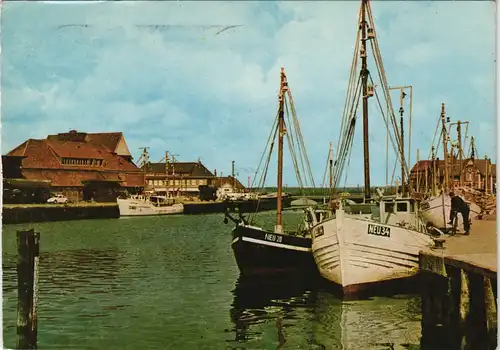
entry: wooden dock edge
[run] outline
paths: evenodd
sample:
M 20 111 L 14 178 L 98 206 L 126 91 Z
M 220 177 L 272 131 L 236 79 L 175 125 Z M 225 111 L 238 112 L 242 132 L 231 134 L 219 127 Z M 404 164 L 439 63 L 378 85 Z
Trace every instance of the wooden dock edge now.
M 455 349 L 497 349 L 497 273 L 489 268 L 482 267 L 453 256 L 446 256 L 441 252 L 428 252 L 420 251 L 419 256 L 419 262 L 422 285 L 422 334 L 421 345 L 428 344 L 436 345 L 437 340 L 443 348 Z

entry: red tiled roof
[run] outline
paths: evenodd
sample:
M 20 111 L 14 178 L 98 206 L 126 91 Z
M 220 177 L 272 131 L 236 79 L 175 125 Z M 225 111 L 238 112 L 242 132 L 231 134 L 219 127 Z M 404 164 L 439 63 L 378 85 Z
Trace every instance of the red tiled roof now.
M 61 133 L 54 135 L 50 135 L 46 138 L 49 140 L 59 142 L 75 142 L 86 143 L 94 145 L 98 147 L 104 147 L 110 151 L 110 152 L 114 152 L 123 136 L 122 132 L 89 133 L 79 132 L 73 130 L 67 133 Z
M 73 131 L 65 134 L 49 135 L 46 139 L 40 140 L 30 139 L 20 145 L 6 155 L 11 156 L 24 156 L 22 163 L 22 172 L 26 178 L 34 180 L 51 180 L 54 186 L 82 186 L 81 180 L 110 180 L 119 181 L 126 187 L 144 186 L 144 172 L 140 169 L 127 157 L 125 158 L 114 153 L 113 143 L 115 147 L 122 138 L 122 133 L 110 133 L 94 134 L 78 133 Z M 62 158 L 83 159 L 93 159 L 102 160 L 103 164 L 99 166 L 87 165 L 71 165 L 62 163 Z M 110 140 L 105 141 L 108 135 Z M 92 138 L 90 142 L 88 135 Z
M 425 171 L 426 167 L 428 169 L 431 167 L 432 163 L 432 161 L 428 160 L 420 160 L 422 161 L 418 161 L 411 170 L 411 172 L 418 171 Z
M 102 153 L 107 151 L 101 147 L 97 147 L 93 145 L 83 142 L 62 141 L 50 140 L 45 141 L 59 157 L 64 158 L 94 159 L 103 159 Z
M 422 160 L 417 162 L 410 172 L 425 171 L 425 167 L 432 167 L 432 160 Z M 486 173 L 486 168 L 489 161 L 482 159 L 474 159 L 473 162 L 478 171 L 484 176 Z M 459 176 L 460 172 L 460 165 L 458 159 L 453 159 L 451 168 L 452 170 L 452 176 Z M 444 167 L 445 163 L 444 160 L 437 159 L 437 166 L 439 170 L 444 171 Z M 466 158 L 468 159 L 463 159 L 463 168 L 465 169 L 471 158 Z M 491 163 L 491 171 L 496 177 L 496 165 Z
M 26 156 L 22 164 L 23 168 L 31 168 L 38 169 L 43 168 L 64 169 L 87 170 L 110 170 L 135 171 L 142 172 L 135 164 L 111 152 L 104 148 L 81 142 L 57 141 L 53 139 L 38 140 L 30 139 L 7 154 L 19 156 L 22 155 Z M 104 165 L 98 169 L 94 166 L 61 164 L 60 158 L 100 159 L 104 159 Z
M 123 136 L 122 132 L 112 132 L 108 133 L 91 133 L 87 134 L 87 142 L 105 147 L 110 151 L 113 152 L 115 151 L 117 147 L 119 142 Z
M 169 163 L 168 171 L 168 175 L 172 175 L 175 168 L 175 175 L 186 174 L 192 177 L 213 177 L 214 175 L 200 162 L 175 162 L 173 163 Z M 166 170 L 165 163 L 150 163 L 146 165 L 147 173 L 158 173 L 165 174 Z M 145 167 L 143 165 L 142 169 Z

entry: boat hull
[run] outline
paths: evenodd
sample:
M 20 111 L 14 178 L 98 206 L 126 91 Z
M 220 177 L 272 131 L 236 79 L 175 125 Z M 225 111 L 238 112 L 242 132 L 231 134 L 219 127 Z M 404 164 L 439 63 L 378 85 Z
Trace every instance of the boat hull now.
M 127 199 L 122 199 L 118 198 L 117 201 L 119 209 L 120 216 L 150 216 L 163 215 L 182 214 L 184 210 L 183 204 L 175 204 L 167 206 L 161 206 L 157 207 L 148 202 L 144 201 Z
M 447 223 L 450 221 L 451 197 L 445 194 L 444 199 L 444 215 L 446 222 L 443 218 L 443 200 L 442 196 L 434 196 L 429 199 L 422 202 L 420 206 L 420 211 L 423 218 L 434 226 L 440 229 L 446 228 L 450 228 L 450 225 Z M 482 212 L 481 211 L 480 207 L 474 203 L 470 203 L 470 211 L 469 218 L 473 219 Z M 462 215 L 458 215 L 458 228 L 463 228 L 463 220 Z
M 233 231 L 233 236 L 232 247 L 237 264 L 241 273 L 247 275 L 266 273 L 271 273 L 301 271 L 312 271 L 317 273 L 316 267 L 311 250 L 311 237 L 293 236 L 267 231 L 257 227 L 246 225 L 238 225 Z
M 384 225 L 337 211 L 336 217 L 322 222 L 313 228 L 312 250 L 314 258 L 321 276 L 339 286 L 344 294 L 355 294 L 387 282 L 406 279 L 415 276 L 418 272 L 419 262 L 418 257 L 419 251 L 428 249 L 434 244 L 431 237 L 425 234 L 395 226 Z

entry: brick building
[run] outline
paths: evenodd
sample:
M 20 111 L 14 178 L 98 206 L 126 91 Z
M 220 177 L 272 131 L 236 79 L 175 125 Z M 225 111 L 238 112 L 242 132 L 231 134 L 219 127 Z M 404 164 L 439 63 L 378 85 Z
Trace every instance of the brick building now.
M 179 194 L 191 196 L 197 196 L 199 193 L 199 186 L 205 186 L 220 187 L 226 184 L 235 184 L 236 188 L 241 189 L 245 188 L 236 178 L 228 177 L 217 177 L 215 171 L 215 175 L 199 161 L 197 162 L 187 162 L 149 163 L 141 168 L 146 171 L 146 180 L 149 188 L 158 192 L 167 192 L 173 194 Z
M 45 139 L 29 139 L 8 153 L 8 157 L 22 157 L 21 168 L 22 177 L 28 180 L 41 180 L 50 181 L 50 188 L 52 193 L 62 193 L 73 201 L 94 199 L 98 201 L 113 201 L 120 192 L 127 191 L 133 193 L 145 188 L 145 173 L 134 164 L 123 135 L 121 132 L 108 133 L 86 133 L 73 130 L 67 133 L 60 133 L 56 135 L 50 135 Z
M 496 189 L 496 165 L 491 162 L 491 159 L 479 159 L 470 158 L 463 160 L 462 164 L 463 172 L 462 174 L 463 184 L 478 190 L 484 190 L 488 189 L 488 193 Z M 421 160 L 415 164 L 410 173 L 410 178 L 415 189 L 418 181 L 420 185 L 420 191 L 422 191 L 426 183 L 428 188 L 431 188 L 432 180 L 432 175 L 433 165 L 431 160 Z M 454 157 L 451 157 L 450 177 L 452 186 L 460 184 L 460 161 Z M 436 180 L 438 184 L 444 183 L 445 174 L 444 161 L 436 158 Z
M 141 168 L 146 171 L 146 179 L 149 189 L 153 189 L 158 192 L 168 192 L 174 194 L 192 195 L 193 196 L 198 195 L 199 191 L 199 186 L 205 185 L 212 186 L 215 177 L 200 161 L 198 162 L 179 162 L 157 163 L 149 163 Z

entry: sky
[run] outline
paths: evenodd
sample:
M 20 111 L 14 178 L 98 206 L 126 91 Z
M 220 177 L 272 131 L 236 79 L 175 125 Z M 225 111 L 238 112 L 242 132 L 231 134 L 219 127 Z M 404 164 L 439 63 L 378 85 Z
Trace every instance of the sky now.
M 359 1 L 213 2 L 206 1 L 68 2 L 4 2 L 2 6 L 1 117 L 2 155 L 29 138 L 44 138 L 48 135 L 73 129 L 85 132 L 123 132 L 135 160 L 141 155 L 140 147 L 149 147 L 150 161 L 159 161 L 168 150 L 180 161 L 201 161 L 210 169 L 229 176 L 233 159 L 238 177 L 246 186 L 249 176 L 253 179 L 275 117 L 281 65 L 285 68 L 316 185 L 321 186 L 330 143 L 337 144 L 357 29 Z M 427 159 L 443 101 L 451 120 L 470 121 L 468 134 L 474 136 L 480 156 L 496 157 L 495 62 L 495 3 L 490 1 L 373 1 L 371 5 L 386 74 L 390 85 L 413 85 L 411 164 L 415 162 L 418 148 L 422 159 Z M 371 184 L 382 185 L 386 183 L 385 128 L 379 113 L 370 113 L 370 144 Z M 344 185 L 363 185 L 362 128 L 359 122 Z M 285 146 L 284 183 L 289 186 L 297 184 L 290 155 Z M 276 185 L 276 157 L 271 162 L 266 185 Z M 392 176 L 395 156 L 390 146 L 389 182 Z M 394 90 L 392 97 L 396 111 L 399 106 L 399 94 Z M 368 68 L 376 68 L 369 59 Z M 409 111 L 408 98 L 404 110 Z

